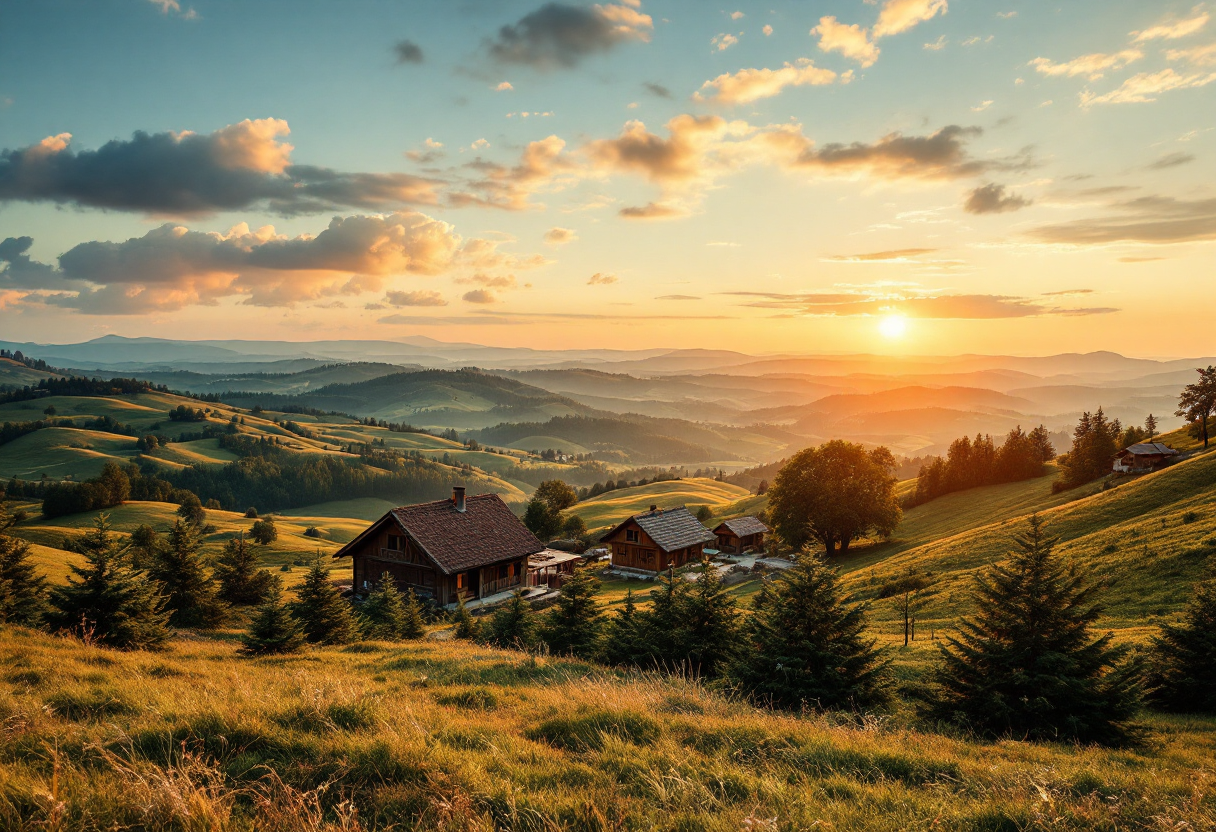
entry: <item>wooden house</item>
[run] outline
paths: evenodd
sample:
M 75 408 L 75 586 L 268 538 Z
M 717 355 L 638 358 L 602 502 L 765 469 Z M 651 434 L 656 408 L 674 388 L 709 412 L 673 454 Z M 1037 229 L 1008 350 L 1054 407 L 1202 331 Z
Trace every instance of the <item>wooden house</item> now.
M 714 534 L 707 529 L 684 507 L 662 510 L 652 505 L 649 512 L 632 516 L 600 538 L 610 549 L 612 567 L 654 573 L 673 567 L 678 568 L 688 563 L 701 560 L 705 544 L 715 541 Z
M 547 587 L 551 589 L 559 589 L 568 578 L 573 575 L 578 565 L 584 561 L 584 555 L 546 548 L 542 551 L 529 557 L 528 564 L 528 585 L 535 587 Z
M 1148 472 L 1168 462 L 1173 456 L 1177 455 L 1177 451 L 1161 443 L 1154 442 L 1136 444 L 1122 450 L 1115 455 L 1113 465 L 1113 471 L 1117 473 L 1139 473 Z
M 412 589 L 421 598 L 433 599 L 441 605 L 455 603 L 458 596 L 470 601 L 525 586 L 529 557 L 546 549 L 495 493 L 465 497 L 465 487 L 455 487 L 452 499 L 394 508 L 335 554 L 334 558 L 352 556 L 354 573 L 353 587 L 357 595 L 367 594 L 387 571 L 400 590 Z
M 713 531 L 717 539 L 717 548 L 726 553 L 739 554 L 749 551 L 763 551 L 765 535 L 770 531 L 760 520 L 753 516 L 746 516 L 727 520 L 718 525 Z

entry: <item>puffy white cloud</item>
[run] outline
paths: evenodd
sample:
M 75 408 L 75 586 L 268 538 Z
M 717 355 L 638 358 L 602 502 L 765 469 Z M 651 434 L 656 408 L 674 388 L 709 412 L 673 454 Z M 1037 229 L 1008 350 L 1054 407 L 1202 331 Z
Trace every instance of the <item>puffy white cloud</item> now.
M 718 51 L 724 51 L 730 47 L 738 43 L 738 37 L 728 33 L 720 33 L 711 39 L 711 44 L 715 46 Z
M 848 25 L 841 23 L 833 15 L 820 18 L 819 24 L 809 32 L 819 37 L 819 49 L 825 52 L 838 52 L 846 57 L 856 61 L 863 67 L 873 66 L 881 52 L 871 39 L 868 30 L 857 24 Z
M 940 14 L 944 15 L 948 9 L 947 0 L 888 0 L 883 5 L 874 28 L 874 37 L 878 38 L 901 33 Z
M 1101 79 L 1106 71 L 1121 69 L 1134 62 L 1143 59 L 1144 53 L 1137 49 L 1127 49 L 1113 54 L 1095 53 L 1081 56 L 1062 63 L 1057 63 L 1043 57 L 1036 58 L 1028 63 L 1040 74 L 1051 76 L 1073 77 L 1083 75 L 1092 80 Z
M 554 246 L 563 245 L 578 239 L 576 232 L 571 229 L 559 227 L 553 227 L 544 234 L 544 242 L 549 245 Z
M 588 281 L 587 280 L 588 285 L 609 285 L 618 282 L 616 275 L 608 273 L 594 273 Z
M 1081 106 L 1086 107 L 1102 104 L 1129 103 L 1142 103 L 1155 101 L 1160 94 L 1169 91 L 1206 86 L 1216 80 L 1216 73 L 1193 73 L 1182 76 L 1170 67 L 1155 73 L 1141 73 L 1126 79 L 1120 87 L 1101 96 L 1085 90 L 1081 95 Z
M 383 304 L 400 307 L 439 307 L 449 305 L 439 292 L 431 290 L 423 290 L 403 291 L 398 290 L 387 292 Z
M 1195 13 L 1191 17 L 1161 23 L 1144 30 L 1130 33 L 1134 38 L 1135 42 L 1143 42 L 1151 40 L 1176 40 L 1196 33 L 1202 30 L 1209 21 L 1210 15 L 1196 6 Z
M 811 85 L 815 86 L 832 84 L 838 77 L 834 71 L 816 66 L 809 59 L 800 59 L 792 64 L 787 62 L 781 69 L 742 69 L 733 74 L 723 74 L 703 84 L 701 90 L 694 94 L 695 100 L 710 101 L 726 104 L 741 104 L 778 95 L 785 87 Z

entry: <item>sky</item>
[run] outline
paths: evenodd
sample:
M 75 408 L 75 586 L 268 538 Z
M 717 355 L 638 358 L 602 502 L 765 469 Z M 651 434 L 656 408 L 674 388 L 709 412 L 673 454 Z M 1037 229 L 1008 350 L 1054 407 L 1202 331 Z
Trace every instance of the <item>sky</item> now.
M 756 353 L 1039 354 L 1106 349 L 1146 357 L 1206 356 L 1216 344 L 1216 3 L 1077 0 L 1056 4 L 1003 0 L 805 0 L 722 6 L 692 0 L 611 2 L 224 0 L 9 0 L 0 36 L 0 338 L 64 344 L 109 334 L 182 338 L 428 338 L 536 348 L 714 348 Z

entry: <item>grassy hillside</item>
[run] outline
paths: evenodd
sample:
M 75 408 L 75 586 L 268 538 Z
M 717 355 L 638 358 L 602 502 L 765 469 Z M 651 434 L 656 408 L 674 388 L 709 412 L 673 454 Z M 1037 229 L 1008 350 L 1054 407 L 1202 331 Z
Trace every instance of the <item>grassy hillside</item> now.
M 683 505 L 692 506 L 708 505 L 713 509 L 735 503 L 748 496 L 748 492 L 740 487 L 706 478 L 686 478 L 681 480 L 655 483 L 612 491 L 576 504 L 569 512 L 583 518 L 589 530 L 604 530 L 622 521 L 632 514 L 647 511 L 652 504 L 665 509 Z
M 58 377 L 59 374 L 46 370 L 36 370 L 27 366 L 23 363 L 9 358 L 0 358 L 0 390 L 13 389 L 36 385 L 40 380 L 50 377 Z
M 832 717 L 795 717 L 757 710 L 680 679 L 608 673 L 577 663 L 440 641 L 314 649 L 293 658 L 242 659 L 230 634 L 178 638 L 163 654 L 119 653 L 13 628 L 0 633 L 0 711 L 8 729 L 0 735 L 0 825 L 7 829 L 276 830 L 668 830 L 672 832 L 837 829 L 846 830 L 1211 829 L 1216 817 L 1210 770 L 1213 720 L 1149 718 L 1153 741 L 1138 749 L 1116 750 L 1007 742 L 983 743 L 916 730 L 899 717 L 856 726 Z

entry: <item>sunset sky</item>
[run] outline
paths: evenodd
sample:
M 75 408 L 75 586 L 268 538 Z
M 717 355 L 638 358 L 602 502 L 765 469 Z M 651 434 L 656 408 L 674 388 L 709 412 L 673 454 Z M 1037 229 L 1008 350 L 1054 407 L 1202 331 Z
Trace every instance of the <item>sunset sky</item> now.
M 110 333 L 181 338 L 429 338 L 534 347 L 709 347 L 753 352 L 1046 353 L 1108 349 L 1141 356 L 1211 355 L 1216 345 L 1216 5 L 1188 2 L 909 0 L 715 4 L 626 0 L 605 3 L 165 0 L 15 0 L 5 5 L 0 37 L 0 338 L 71 343 Z

